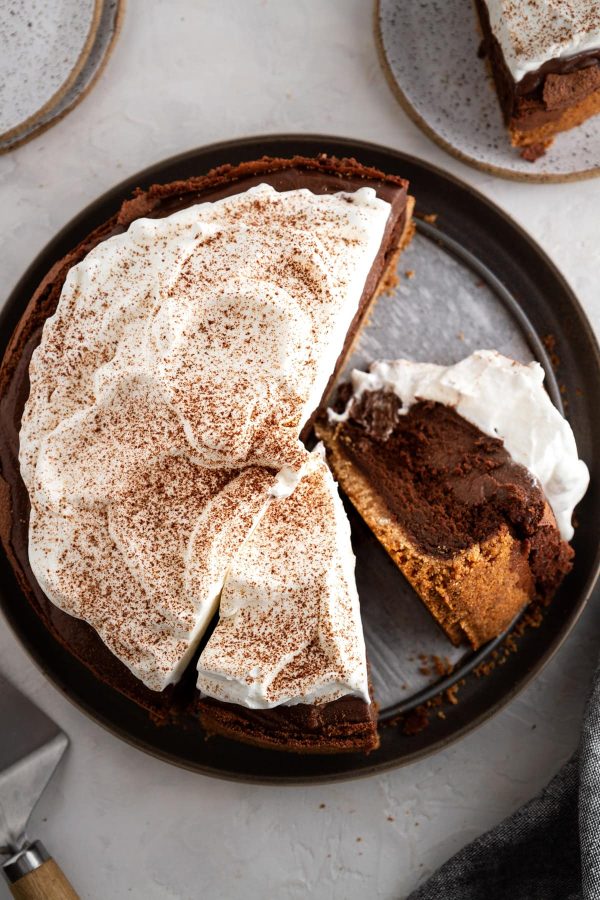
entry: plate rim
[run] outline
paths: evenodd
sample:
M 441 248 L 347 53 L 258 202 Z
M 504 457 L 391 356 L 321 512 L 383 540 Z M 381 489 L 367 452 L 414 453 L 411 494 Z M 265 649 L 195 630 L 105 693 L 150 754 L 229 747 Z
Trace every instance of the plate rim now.
M 55 96 L 29 120 L 23 124 L 12 138 L 10 131 L 0 136 L 0 155 L 6 154 L 24 145 L 47 131 L 77 107 L 93 88 L 103 73 L 114 49 L 115 43 L 121 32 L 127 0 L 100 0 L 100 17 L 92 43 L 81 67 L 66 89 Z M 70 100 L 70 95 L 74 88 L 79 77 L 84 74 L 99 41 L 103 44 L 102 54 L 96 65 L 92 70 L 88 80 L 79 91 Z M 112 1 L 115 5 L 115 12 L 109 24 L 109 35 L 104 39 L 102 18 Z
M 72 68 L 68 73 L 65 79 L 51 96 L 37 109 L 23 120 L 0 134 L 0 141 L 11 140 L 13 137 L 18 140 L 19 136 L 30 128 L 35 126 L 36 122 L 45 115 L 64 98 L 80 74 L 91 54 L 99 27 L 104 4 L 104 0 L 93 0 L 93 8 L 89 27 L 82 47 Z
M 463 151 L 441 136 L 417 110 L 403 90 L 394 73 L 388 58 L 384 43 L 381 21 L 381 0 L 374 0 L 373 9 L 373 28 L 376 50 L 380 65 L 392 94 L 404 111 L 426 136 L 442 149 L 458 160 L 471 167 L 510 181 L 541 184 L 579 182 L 600 177 L 600 166 L 563 174 L 527 172 L 518 172 L 490 163 L 483 162 Z
M 11 338 L 14 326 L 9 319 L 13 311 L 23 313 L 23 291 L 34 270 L 48 257 L 52 257 L 61 241 L 97 208 L 129 193 L 133 182 L 141 186 L 152 184 L 155 171 L 198 157 L 218 153 L 225 158 L 228 151 L 249 147 L 257 155 L 271 151 L 274 143 L 289 143 L 289 153 L 302 152 L 302 144 L 318 144 L 333 152 L 359 156 L 363 152 L 380 153 L 427 170 L 467 192 L 507 223 L 544 263 L 568 297 L 592 353 L 595 372 L 600 380 L 600 346 L 590 322 L 578 298 L 556 265 L 543 249 L 509 214 L 478 190 L 454 175 L 427 161 L 395 149 L 371 142 L 332 135 L 297 133 L 268 133 L 214 142 L 161 159 L 124 179 L 88 204 L 59 230 L 33 258 L 9 294 L 0 313 L 0 345 L 3 351 Z M 147 744 L 143 739 L 126 732 L 74 693 L 72 688 L 40 656 L 11 614 L 7 593 L 0 589 L 0 607 L 14 635 L 39 670 L 75 707 L 115 736 L 149 755 L 190 771 L 230 781 L 258 784 L 323 784 L 368 777 L 408 765 L 428 757 L 446 748 L 481 726 L 508 705 L 545 667 L 564 643 L 585 609 L 600 573 L 600 545 L 599 541 L 586 582 L 581 587 L 577 606 L 552 642 L 520 678 L 485 710 L 428 746 L 405 754 L 400 758 L 385 760 L 358 768 L 332 772 L 291 775 L 268 775 L 220 770 L 204 765 L 195 764 Z

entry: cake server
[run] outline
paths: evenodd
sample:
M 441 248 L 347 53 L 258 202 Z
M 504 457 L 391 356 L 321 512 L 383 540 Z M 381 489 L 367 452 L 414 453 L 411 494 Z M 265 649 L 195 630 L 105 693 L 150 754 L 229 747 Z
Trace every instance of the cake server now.
M 53 859 L 40 841 L 29 842 L 26 831 L 31 812 L 45 788 L 68 745 L 68 738 L 55 723 L 10 684 L 0 676 L 0 855 L 9 856 L 0 866 L 9 885 L 12 895 L 20 900 L 77 900 L 78 896 Z

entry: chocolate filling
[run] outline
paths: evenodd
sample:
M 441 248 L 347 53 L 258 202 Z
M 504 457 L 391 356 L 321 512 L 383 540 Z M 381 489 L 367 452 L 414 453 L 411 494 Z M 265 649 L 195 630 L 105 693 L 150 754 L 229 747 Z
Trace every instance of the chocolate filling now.
M 354 749 L 373 750 L 377 744 L 376 732 L 377 708 L 373 703 L 368 706 L 361 698 L 346 696 L 323 705 L 298 704 L 267 709 L 250 709 L 236 704 L 222 703 L 211 698 L 203 698 L 197 702 L 200 713 L 206 720 L 208 729 L 223 730 L 230 734 L 253 734 L 257 742 L 266 744 L 285 739 L 288 749 L 301 751 L 312 746 L 316 741 L 322 748 L 324 741 L 331 749 Z
M 339 361 L 343 358 L 405 228 L 407 219 L 407 181 L 362 165 L 351 159 L 340 160 L 323 156 L 314 159 L 298 157 L 290 160 L 268 158 L 235 166 L 224 166 L 200 177 L 165 185 L 155 185 L 125 201 L 116 215 L 98 228 L 52 268 L 32 298 L 11 339 L 0 370 L 0 536 L 24 593 L 53 636 L 100 679 L 150 711 L 157 720 L 166 719 L 177 710 L 179 693 L 182 698 L 180 705 L 189 704 L 189 670 L 182 686 L 170 687 L 160 693 L 149 690 L 106 647 L 90 625 L 61 611 L 44 595 L 31 570 L 28 557 L 29 498 L 19 472 L 18 457 L 20 421 L 29 390 L 28 370 L 32 353 L 40 340 L 44 322 L 55 310 L 67 272 L 101 241 L 125 231 L 131 222 L 140 217 L 163 217 L 199 202 L 212 201 L 244 191 L 257 184 L 266 183 L 281 191 L 305 188 L 317 194 L 333 193 L 342 190 L 351 192 L 363 187 L 373 187 L 379 197 L 390 202 L 392 209 L 380 248 L 367 279 L 358 311 Z M 319 717 L 326 717 L 329 704 L 320 708 Z M 369 718 L 369 707 L 363 703 L 363 715 Z
M 350 405 L 349 419 L 339 427 L 337 437 L 347 456 L 357 468 L 367 475 L 375 493 L 382 497 L 390 513 L 420 552 L 441 559 L 447 559 L 497 533 L 502 524 L 507 524 L 512 534 L 529 548 L 529 564 L 541 595 L 549 595 L 571 567 L 572 549 L 561 538 L 555 523 L 548 517 L 546 500 L 542 489 L 526 468 L 514 462 L 501 441 L 486 435 L 447 406 L 430 402 L 417 402 L 403 415 L 401 401 L 392 391 L 366 391 Z

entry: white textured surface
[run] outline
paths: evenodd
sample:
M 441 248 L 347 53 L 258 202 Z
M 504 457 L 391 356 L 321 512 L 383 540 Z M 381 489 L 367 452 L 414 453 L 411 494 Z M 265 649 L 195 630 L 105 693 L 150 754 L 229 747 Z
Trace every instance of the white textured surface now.
M 0 628 L 1 668 L 66 729 L 74 744 L 34 815 L 31 830 L 55 851 L 85 900 L 191 900 L 200 896 L 215 900 L 256 900 L 265 896 L 294 900 L 311 895 L 319 900 L 401 897 L 460 846 L 498 821 L 544 785 L 576 746 L 581 713 L 600 643 L 600 603 L 591 605 L 564 648 L 531 687 L 497 717 L 457 745 L 410 768 L 358 782 L 305 788 L 256 787 L 216 781 L 172 768 L 126 746 L 80 714 L 38 672 L 10 633 Z M 424 157 L 478 187 L 512 214 L 547 250 L 574 286 L 595 324 L 600 327 L 600 300 L 597 289 L 600 261 L 600 181 L 566 185 L 512 184 L 466 167 L 437 148 L 404 116 L 381 74 L 372 36 L 370 4 L 363 0 L 292 0 L 147 3 L 129 0 L 124 28 L 106 72 L 88 98 L 55 128 L 0 160 L 0 251 L 5 295 L 38 250 L 74 214 L 119 179 L 170 154 L 216 140 L 268 131 L 320 131 L 377 141 Z M 0 885 L 1 900 L 9 893 Z

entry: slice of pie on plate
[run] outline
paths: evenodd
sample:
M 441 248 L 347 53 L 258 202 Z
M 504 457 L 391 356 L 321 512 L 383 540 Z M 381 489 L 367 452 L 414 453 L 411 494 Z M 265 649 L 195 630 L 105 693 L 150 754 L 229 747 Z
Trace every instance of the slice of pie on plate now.
M 454 644 L 469 642 L 475 649 L 502 632 L 533 597 L 550 599 L 572 566 L 572 512 L 586 490 L 589 478 L 585 463 L 579 460 L 572 430 L 543 389 L 543 368 L 536 362 L 526 366 L 492 351 L 478 351 L 451 367 L 400 360 L 373 364 L 369 372 L 353 371 L 351 382 L 341 389 L 338 407 L 317 422 L 317 433 L 327 446 L 329 463 L 341 487 Z

